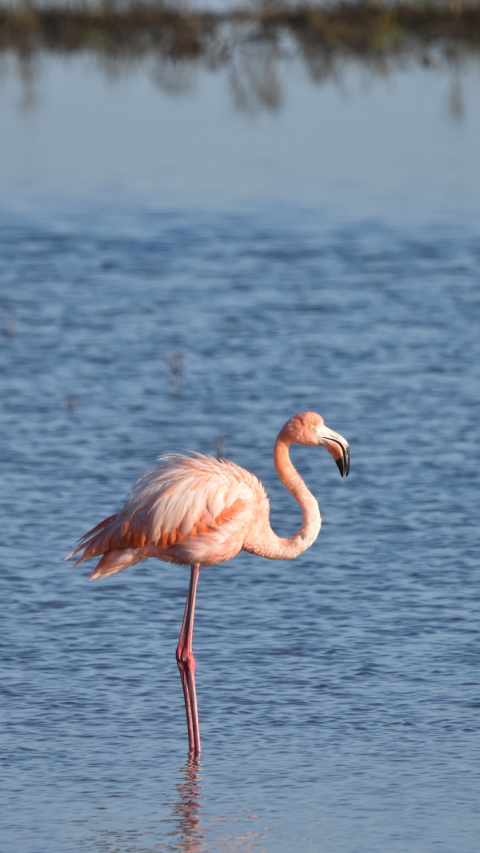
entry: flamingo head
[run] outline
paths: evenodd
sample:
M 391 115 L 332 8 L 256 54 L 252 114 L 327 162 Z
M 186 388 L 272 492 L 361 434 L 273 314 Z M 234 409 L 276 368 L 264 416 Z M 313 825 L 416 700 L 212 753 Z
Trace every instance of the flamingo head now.
M 349 445 L 344 437 L 325 426 L 323 418 L 315 412 L 305 412 L 296 415 L 286 423 L 281 432 L 282 437 L 292 442 L 310 446 L 324 446 L 333 457 L 342 477 L 348 476 L 350 464 L 350 454 Z

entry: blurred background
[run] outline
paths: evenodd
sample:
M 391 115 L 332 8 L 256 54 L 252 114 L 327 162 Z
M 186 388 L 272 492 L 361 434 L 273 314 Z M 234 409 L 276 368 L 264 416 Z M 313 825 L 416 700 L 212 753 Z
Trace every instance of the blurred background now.
M 248 4 L 214 1 L 179 4 L 9 4 L 0 6 L 0 334 L 2 515 L 0 593 L 2 849 L 10 853 L 64 853 L 68 851 L 318 851 L 322 853 L 477 853 L 478 841 L 480 664 L 478 536 L 480 247 L 480 8 L 476 5 Z M 181 685 L 174 659 L 190 575 L 187 569 L 149 560 L 103 582 L 87 584 L 93 565 L 63 563 L 78 537 L 121 506 L 132 483 L 163 453 L 188 449 L 233 459 L 261 477 L 269 492 L 275 532 L 291 536 L 301 523 L 301 513 L 274 473 L 272 450 L 276 435 L 289 416 L 313 409 L 351 442 L 351 475 L 344 481 L 326 452 L 296 447 L 291 457 L 320 503 L 324 524 L 318 542 L 294 562 L 270 562 L 245 554 L 200 574 L 194 641 L 203 750 L 201 761 L 189 760 Z

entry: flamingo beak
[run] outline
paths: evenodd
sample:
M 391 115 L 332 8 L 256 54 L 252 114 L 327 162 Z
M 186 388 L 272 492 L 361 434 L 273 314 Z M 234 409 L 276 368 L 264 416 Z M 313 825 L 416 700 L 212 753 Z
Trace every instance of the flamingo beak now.
M 345 438 L 322 424 L 318 429 L 318 433 L 320 444 L 326 448 L 333 457 L 342 477 L 347 477 L 350 469 L 350 452 L 349 445 Z

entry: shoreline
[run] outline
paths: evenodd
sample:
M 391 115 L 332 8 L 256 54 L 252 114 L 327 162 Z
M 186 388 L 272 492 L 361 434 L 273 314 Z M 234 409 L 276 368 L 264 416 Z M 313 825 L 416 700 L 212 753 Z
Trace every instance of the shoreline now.
M 393 6 L 380 3 L 357 2 L 333 7 L 307 6 L 298 9 L 262 8 L 255 10 L 236 9 L 228 12 L 178 12 L 166 6 L 134 3 L 122 8 L 107 4 L 100 8 L 47 6 L 0 9 L 0 52 L 13 51 L 21 55 L 40 51 L 70 53 L 83 51 L 137 57 L 156 52 L 173 61 L 207 61 L 211 65 L 226 63 L 237 48 L 248 45 L 268 45 L 279 51 L 286 38 L 305 56 L 323 57 L 327 60 L 341 56 L 365 61 L 414 54 L 428 64 L 427 51 L 440 49 L 445 58 L 468 54 L 480 54 L 480 5 L 455 3 L 449 6 L 415 3 L 399 3 Z

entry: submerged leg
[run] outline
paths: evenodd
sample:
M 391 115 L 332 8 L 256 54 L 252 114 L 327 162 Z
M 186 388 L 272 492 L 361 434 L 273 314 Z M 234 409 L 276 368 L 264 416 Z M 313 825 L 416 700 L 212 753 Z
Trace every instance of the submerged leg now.
M 184 695 L 189 739 L 189 751 L 198 756 L 201 751 L 198 715 L 194 675 L 195 671 L 195 660 L 193 656 L 192 643 L 196 592 L 200 569 L 200 565 L 192 564 L 191 569 L 191 576 L 182 628 L 176 652 L 176 658 L 181 677 Z

